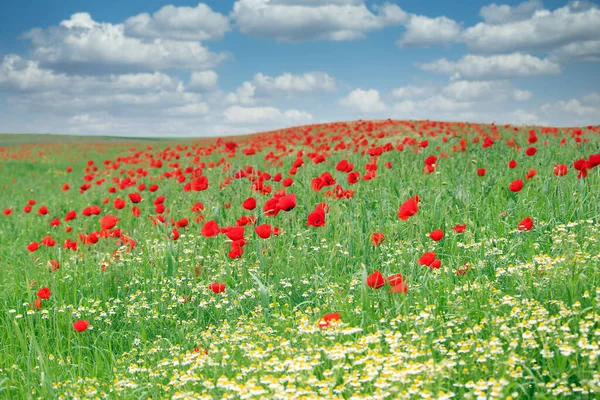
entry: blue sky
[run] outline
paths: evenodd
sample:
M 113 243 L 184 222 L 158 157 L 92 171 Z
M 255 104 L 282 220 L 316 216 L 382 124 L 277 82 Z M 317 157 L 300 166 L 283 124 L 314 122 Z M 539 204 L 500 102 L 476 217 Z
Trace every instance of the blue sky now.
M 1 2 L 0 11 L 0 131 L 149 136 L 194 136 L 239 134 L 303 124 L 352 119 L 426 119 L 568 126 L 600 123 L 600 8 L 596 2 L 567 2 L 534 0 L 497 2 L 465 1 L 459 3 L 444 1 L 283 0 L 183 1 L 173 4 L 162 1 L 95 2 L 38 0 L 30 2 Z

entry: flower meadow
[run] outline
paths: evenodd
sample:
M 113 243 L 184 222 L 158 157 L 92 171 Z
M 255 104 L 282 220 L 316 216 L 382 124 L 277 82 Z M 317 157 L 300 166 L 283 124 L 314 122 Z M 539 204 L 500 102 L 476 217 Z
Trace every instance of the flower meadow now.
M 560 128 L 389 120 L 310 125 L 239 137 L 195 140 L 136 140 L 24 144 L 0 148 L 0 398 L 320 399 L 469 398 L 597 398 L 600 392 L 600 127 Z

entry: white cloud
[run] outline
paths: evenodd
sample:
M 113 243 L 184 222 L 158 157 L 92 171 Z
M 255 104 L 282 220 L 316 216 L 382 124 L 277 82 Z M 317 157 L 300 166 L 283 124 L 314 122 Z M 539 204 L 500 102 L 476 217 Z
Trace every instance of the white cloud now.
M 369 10 L 362 0 L 285 1 L 281 0 L 237 0 L 234 5 L 231 15 L 242 33 L 252 36 L 273 39 L 280 41 L 327 40 L 341 41 L 346 40 L 353 40 L 363 38 L 367 32 L 393 25 L 398 25 L 406 21 L 408 15 L 398 6 L 388 3 L 376 8 L 375 13 Z
M 531 92 L 517 89 L 515 89 L 511 83 L 507 81 L 465 81 L 461 80 L 452 82 L 443 89 L 444 94 L 457 100 L 464 101 L 504 101 L 510 98 L 516 101 L 525 101 L 530 99 L 532 95 Z
M 365 113 L 375 113 L 384 111 L 387 108 L 380 98 L 380 95 L 378 91 L 373 89 L 369 90 L 355 89 L 347 96 L 340 100 L 340 104 L 345 107 Z
M 536 9 L 529 18 L 520 20 L 507 20 L 502 16 L 498 17 L 498 9 L 496 8 L 497 17 L 493 24 L 482 22 L 465 30 L 461 38 L 472 52 L 492 53 L 537 50 L 545 49 L 549 50 L 575 43 L 591 40 L 597 40 L 600 36 L 600 8 L 591 2 L 575 1 L 553 11 Z M 509 9 L 508 14 L 514 14 L 517 9 Z M 487 8 L 484 14 L 490 16 L 491 10 Z
M 49 70 L 40 68 L 39 63 L 29 60 L 23 60 L 20 56 L 13 54 L 9 54 L 4 57 L 0 69 L 0 88 L 21 91 L 38 91 L 50 88 L 63 86 L 67 84 L 69 78 L 64 74 L 56 74 Z
M 426 114 L 431 115 L 436 112 L 440 111 L 445 112 L 451 112 L 461 110 L 468 109 L 473 105 L 469 102 L 457 101 L 441 95 L 435 95 L 425 99 L 416 101 L 412 100 L 408 100 L 397 103 L 394 105 L 393 110 L 403 116 L 410 119 L 417 117 L 420 117 Z
M 0 86 L 14 91 L 31 92 L 41 92 L 51 90 L 59 90 L 65 93 L 79 94 L 88 92 L 97 94 L 109 92 L 114 93 L 141 93 L 163 91 L 182 91 L 182 84 L 179 79 L 160 72 L 148 73 L 126 74 L 117 75 L 113 74 L 99 77 L 92 76 L 69 75 L 62 73 L 58 73 L 46 68 L 41 67 L 37 61 L 25 60 L 13 53 L 5 56 L 0 67 Z
M 600 62 L 600 40 L 590 40 L 570 44 L 560 47 L 550 52 L 550 59 L 565 63 L 570 62 Z
M 512 94 L 512 98 L 516 101 L 520 102 L 530 100 L 532 97 L 532 93 L 528 91 L 524 90 L 515 89 Z
M 596 93 L 591 93 L 580 99 L 572 99 L 563 101 L 559 101 L 551 103 L 547 103 L 541 106 L 541 110 L 546 114 L 550 116 L 562 115 L 567 114 L 571 116 L 570 120 L 574 121 L 576 125 L 584 125 L 590 123 L 597 124 L 600 113 L 600 94 Z
M 124 31 L 126 35 L 131 37 L 167 39 L 189 41 L 199 41 L 221 39 L 230 29 L 229 21 L 227 17 L 215 12 L 205 4 L 200 3 L 195 7 L 177 7 L 170 5 L 165 6 L 151 15 L 147 13 L 142 13 L 127 19 L 124 23 Z
M 486 56 L 474 55 L 469 54 L 457 61 L 450 61 L 444 58 L 434 61 L 430 63 L 422 64 L 420 68 L 427 71 L 451 75 L 452 79 L 469 79 L 482 80 L 503 79 L 521 77 L 529 77 L 545 75 L 552 75 L 560 73 L 560 66 L 556 63 L 547 59 L 541 59 L 528 54 L 516 53 L 511 54 Z
M 510 123 L 514 124 L 537 125 L 547 125 L 541 121 L 538 115 L 532 112 L 520 109 L 518 109 L 508 114 Z
M 194 71 L 192 72 L 186 88 L 190 90 L 201 91 L 211 91 L 217 88 L 218 79 L 218 75 L 215 71 L 209 70 L 204 71 Z
M 444 16 L 433 18 L 417 15 L 412 15 L 409 19 L 406 25 L 406 31 L 397 43 L 400 46 L 429 46 L 439 44 L 446 44 L 454 42 L 459 38 L 461 31 L 460 25 L 456 22 Z
M 210 108 L 207 103 L 202 102 L 197 103 L 193 103 L 167 109 L 164 111 L 168 115 L 173 115 L 178 116 L 185 115 L 203 115 L 208 113 Z
M 288 73 L 273 77 L 259 73 L 254 76 L 252 81 L 246 81 L 232 93 L 226 94 L 224 100 L 227 104 L 253 105 L 257 102 L 258 98 L 263 99 L 271 97 L 278 94 L 304 94 L 319 91 L 331 92 L 336 90 L 335 79 L 325 73 L 319 72 L 310 72 L 299 75 Z
M 503 24 L 528 19 L 537 11 L 543 9 L 543 4 L 541 0 L 528 0 L 513 7 L 506 5 L 499 5 L 495 3 L 481 8 L 480 15 L 488 24 Z
M 428 96 L 434 93 L 434 88 L 425 86 L 421 87 L 410 85 L 398 88 L 397 88 L 392 91 L 392 95 L 396 98 L 401 99 L 409 99 L 417 97 Z
M 190 41 L 178 41 L 167 39 L 158 39 L 144 40 L 127 36 L 123 24 L 102 23 L 94 21 L 88 13 L 76 13 L 68 20 L 62 21 L 59 26 L 46 29 L 33 29 L 23 36 L 31 40 L 32 55 L 42 63 L 51 65 L 55 68 L 73 69 L 85 67 L 86 72 L 100 69 L 105 70 L 117 67 L 122 69 L 145 70 L 181 69 L 194 70 L 208 69 L 227 58 L 226 54 L 212 53 L 198 42 Z
M 296 75 L 289 73 L 285 73 L 275 77 L 268 76 L 261 73 L 255 75 L 252 83 L 257 87 L 269 91 L 280 91 L 289 93 L 294 92 L 301 92 L 305 93 L 317 91 L 336 91 L 336 86 L 335 79 L 325 73 L 319 72 L 311 72 L 300 75 Z
M 241 86 L 236 89 L 236 92 L 227 94 L 226 98 L 226 102 L 230 104 L 235 104 L 250 105 L 254 104 L 256 100 L 254 96 L 255 95 L 256 87 L 252 83 L 245 81 Z
M 249 107 L 233 106 L 228 108 L 223 112 L 226 122 L 237 124 L 253 124 L 269 122 L 275 122 L 285 124 L 293 123 L 300 124 L 309 123 L 312 119 L 312 115 L 306 112 L 297 110 L 290 110 L 283 112 L 274 107 Z

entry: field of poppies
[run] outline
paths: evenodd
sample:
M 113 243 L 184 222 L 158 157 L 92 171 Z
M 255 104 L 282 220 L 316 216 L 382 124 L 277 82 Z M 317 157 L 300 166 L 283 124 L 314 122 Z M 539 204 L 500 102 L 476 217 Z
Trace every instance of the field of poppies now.
M 600 127 L 594 126 L 568 129 L 436 122 L 387 120 L 310 125 L 242 137 L 178 141 L 129 140 L 5 145 L 0 152 L 0 398 L 204 398 L 346 399 L 421 398 L 592 398 L 600 396 Z

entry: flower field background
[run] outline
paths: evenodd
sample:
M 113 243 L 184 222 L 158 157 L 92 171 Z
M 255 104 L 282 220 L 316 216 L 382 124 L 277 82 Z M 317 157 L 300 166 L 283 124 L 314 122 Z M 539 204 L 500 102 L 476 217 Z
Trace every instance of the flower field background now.
M 121 140 L 35 144 L 2 142 L 0 161 L 0 398 L 381 398 L 515 398 L 598 397 L 600 390 L 600 128 L 592 127 L 569 129 L 387 120 L 304 126 L 242 137 L 196 140 Z

